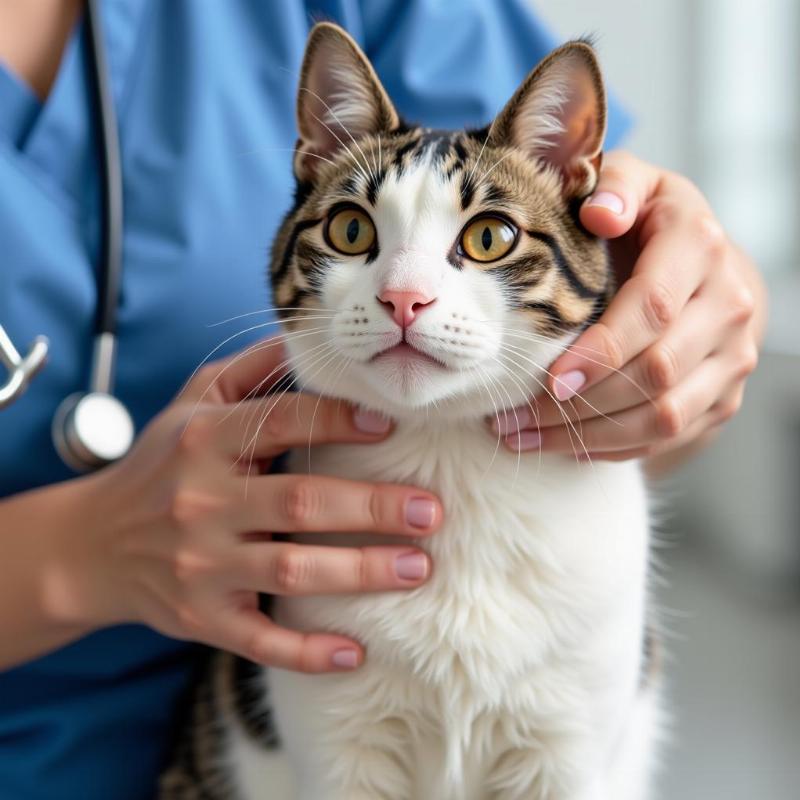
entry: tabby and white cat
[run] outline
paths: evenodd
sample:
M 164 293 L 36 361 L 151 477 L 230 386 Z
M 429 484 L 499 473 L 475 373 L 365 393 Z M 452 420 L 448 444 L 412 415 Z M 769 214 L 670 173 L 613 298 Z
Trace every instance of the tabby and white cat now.
M 364 55 L 344 30 L 324 22 L 311 31 L 301 76 L 296 201 L 276 238 L 271 273 L 276 306 L 309 310 L 284 314 L 290 352 L 298 385 L 383 412 L 397 422 L 393 434 L 380 445 L 315 448 L 312 471 L 336 476 L 422 485 L 440 495 L 446 519 L 440 533 L 417 543 L 431 553 L 434 569 L 430 580 L 416 591 L 347 596 L 275 598 L 271 612 L 280 624 L 299 629 L 340 631 L 366 644 L 367 659 L 357 671 L 320 676 L 262 669 L 225 654 L 217 656 L 195 707 L 193 727 L 163 785 L 163 797 L 264 800 L 644 800 L 658 725 L 657 681 L 650 671 L 652 643 L 647 635 L 648 503 L 637 463 L 586 463 L 558 455 L 518 455 L 499 445 L 487 430 L 486 417 L 524 403 L 542 388 L 546 366 L 602 311 L 612 291 L 612 274 L 604 245 L 579 225 L 576 208 L 596 183 L 606 119 L 604 87 L 593 51 L 586 42 L 570 42 L 552 53 L 531 73 L 489 128 L 448 133 L 404 124 Z M 309 469 L 305 451 L 290 460 L 294 472 Z M 337 544 L 363 544 L 369 537 L 354 535 L 332 539 Z M 331 536 L 306 535 L 297 541 L 332 543 Z

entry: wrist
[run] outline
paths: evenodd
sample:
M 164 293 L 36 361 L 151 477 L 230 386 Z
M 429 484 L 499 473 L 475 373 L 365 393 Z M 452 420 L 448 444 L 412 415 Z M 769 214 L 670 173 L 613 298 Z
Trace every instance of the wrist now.
M 49 514 L 43 522 L 47 526 L 42 538 L 47 544 L 40 581 L 40 595 L 43 609 L 52 622 L 69 629 L 76 629 L 85 634 L 97 629 L 126 621 L 118 602 L 119 587 L 113 564 L 113 515 L 108 507 L 109 492 L 102 474 L 98 473 L 52 487 L 53 496 L 48 499 Z

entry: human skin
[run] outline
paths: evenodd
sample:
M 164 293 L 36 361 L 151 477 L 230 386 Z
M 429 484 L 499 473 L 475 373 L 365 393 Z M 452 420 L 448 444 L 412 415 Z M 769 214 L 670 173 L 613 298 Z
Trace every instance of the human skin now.
M 258 610 L 258 594 L 300 595 L 411 589 L 421 585 L 432 571 L 428 554 L 413 546 L 323 547 L 271 540 L 276 532 L 323 531 L 361 531 L 422 537 L 433 533 L 442 523 L 442 507 L 431 493 L 408 486 L 353 482 L 319 476 L 260 474 L 275 456 L 291 447 L 343 442 L 370 444 L 391 435 L 390 421 L 335 401 L 287 392 L 280 400 L 244 399 L 270 372 L 278 380 L 285 353 L 280 339 L 272 339 L 236 357 L 204 367 L 166 409 L 145 428 L 129 456 L 96 474 L 11 497 L 0 503 L 3 558 L 0 563 L 0 669 L 26 661 L 100 628 L 123 623 L 141 623 L 167 635 L 229 650 L 261 664 L 309 672 L 356 668 L 365 656 L 359 643 L 330 633 L 304 634 L 278 627 Z M 271 412 L 256 425 L 267 401 Z
M 246 404 L 218 425 L 230 410 L 272 367 L 273 361 L 243 359 L 214 381 L 225 364 L 209 365 L 193 380 L 186 392 L 151 423 L 128 458 L 101 473 L 14 496 L 0 502 L 0 533 L 4 555 L 0 567 L 0 669 L 24 662 L 106 625 L 136 620 L 169 634 L 230 649 L 262 663 L 314 671 L 353 668 L 365 657 L 359 644 L 330 634 L 305 636 L 278 628 L 255 610 L 257 591 L 299 593 L 414 588 L 432 569 L 425 555 L 411 548 L 369 548 L 351 553 L 315 548 L 301 550 L 268 540 L 271 533 L 283 530 L 368 530 L 426 535 L 441 525 L 442 508 L 431 494 L 407 487 L 333 484 L 329 479 L 254 475 L 244 496 L 243 475 L 235 470 L 234 426 L 252 407 Z M 754 367 L 765 316 L 765 293 L 756 268 L 726 237 L 700 193 L 686 180 L 620 152 L 607 155 L 597 192 L 582 206 L 581 219 L 589 230 L 609 239 L 623 286 L 606 313 L 551 368 L 550 390 L 562 394 L 571 386 L 567 374 L 582 371 L 587 379 L 578 397 L 562 402 L 537 397 L 542 449 L 573 451 L 562 412 L 582 419 L 581 435 L 591 458 L 673 458 L 702 442 L 740 406 L 745 377 Z M 44 100 L 53 81 L 65 40 L 81 9 L 79 0 L 10 0 L 0 4 L 0 55 Z M 284 401 L 257 442 L 264 459 L 294 444 L 308 444 L 309 430 L 294 421 L 309 401 L 302 397 Z M 377 441 L 390 432 L 359 433 L 353 410 L 321 401 L 312 441 Z M 506 429 L 507 446 L 526 449 L 538 446 L 537 424 L 530 418 L 520 434 Z M 213 383 L 187 430 L 183 430 L 198 398 Z M 614 367 L 643 388 L 654 402 L 650 403 Z M 397 556 L 415 555 L 400 568 L 406 577 L 397 574 Z M 429 525 L 411 525 L 406 516 L 415 499 L 413 517 Z
M 639 160 L 625 151 L 607 153 L 595 193 L 584 202 L 579 217 L 590 232 L 608 239 L 620 287 L 605 313 L 549 367 L 548 394 L 538 395 L 532 409 L 524 405 L 499 420 L 508 447 L 517 450 L 574 453 L 582 458 L 617 460 L 645 457 L 652 472 L 664 471 L 708 440 L 741 406 L 746 378 L 755 369 L 766 316 L 766 290 L 756 266 L 727 236 L 702 194 L 688 179 Z

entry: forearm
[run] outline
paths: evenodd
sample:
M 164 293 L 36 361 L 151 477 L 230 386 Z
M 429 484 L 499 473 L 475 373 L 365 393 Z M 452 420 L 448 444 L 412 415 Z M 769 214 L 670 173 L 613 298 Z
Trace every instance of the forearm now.
M 64 645 L 90 632 L 93 625 L 74 614 L 73 586 L 69 578 L 69 552 L 78 548 L 86 493 L 85 480 L 76 480 L 17 495 L 0 502 L 0 670 L 12 667 Z

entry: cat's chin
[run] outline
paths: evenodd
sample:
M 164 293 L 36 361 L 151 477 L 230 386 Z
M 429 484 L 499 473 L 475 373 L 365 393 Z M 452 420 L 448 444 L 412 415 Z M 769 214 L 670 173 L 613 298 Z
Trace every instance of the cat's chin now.
M 422 417 L 429 422 L 449 423 L 492 416 L 504 408 L 525 404 L 528 398 L 522 393 L 520 381 L 516 386 L 499 387 L 497 376 L 488 378 L 496 388 L 491 394 L 487 394 L 486 383 L 476 378 L 476 371 L 450 369 L 440 364 L 425 361 L 388 358 L 376 360 L 367 363 L 351 362 L 345 366 L 335 366 L 305 375 L 302 370 L 295 370 L 300 384 L 306 390 L 347 401 L 382 413 L 396 420 L 418 420 Z

